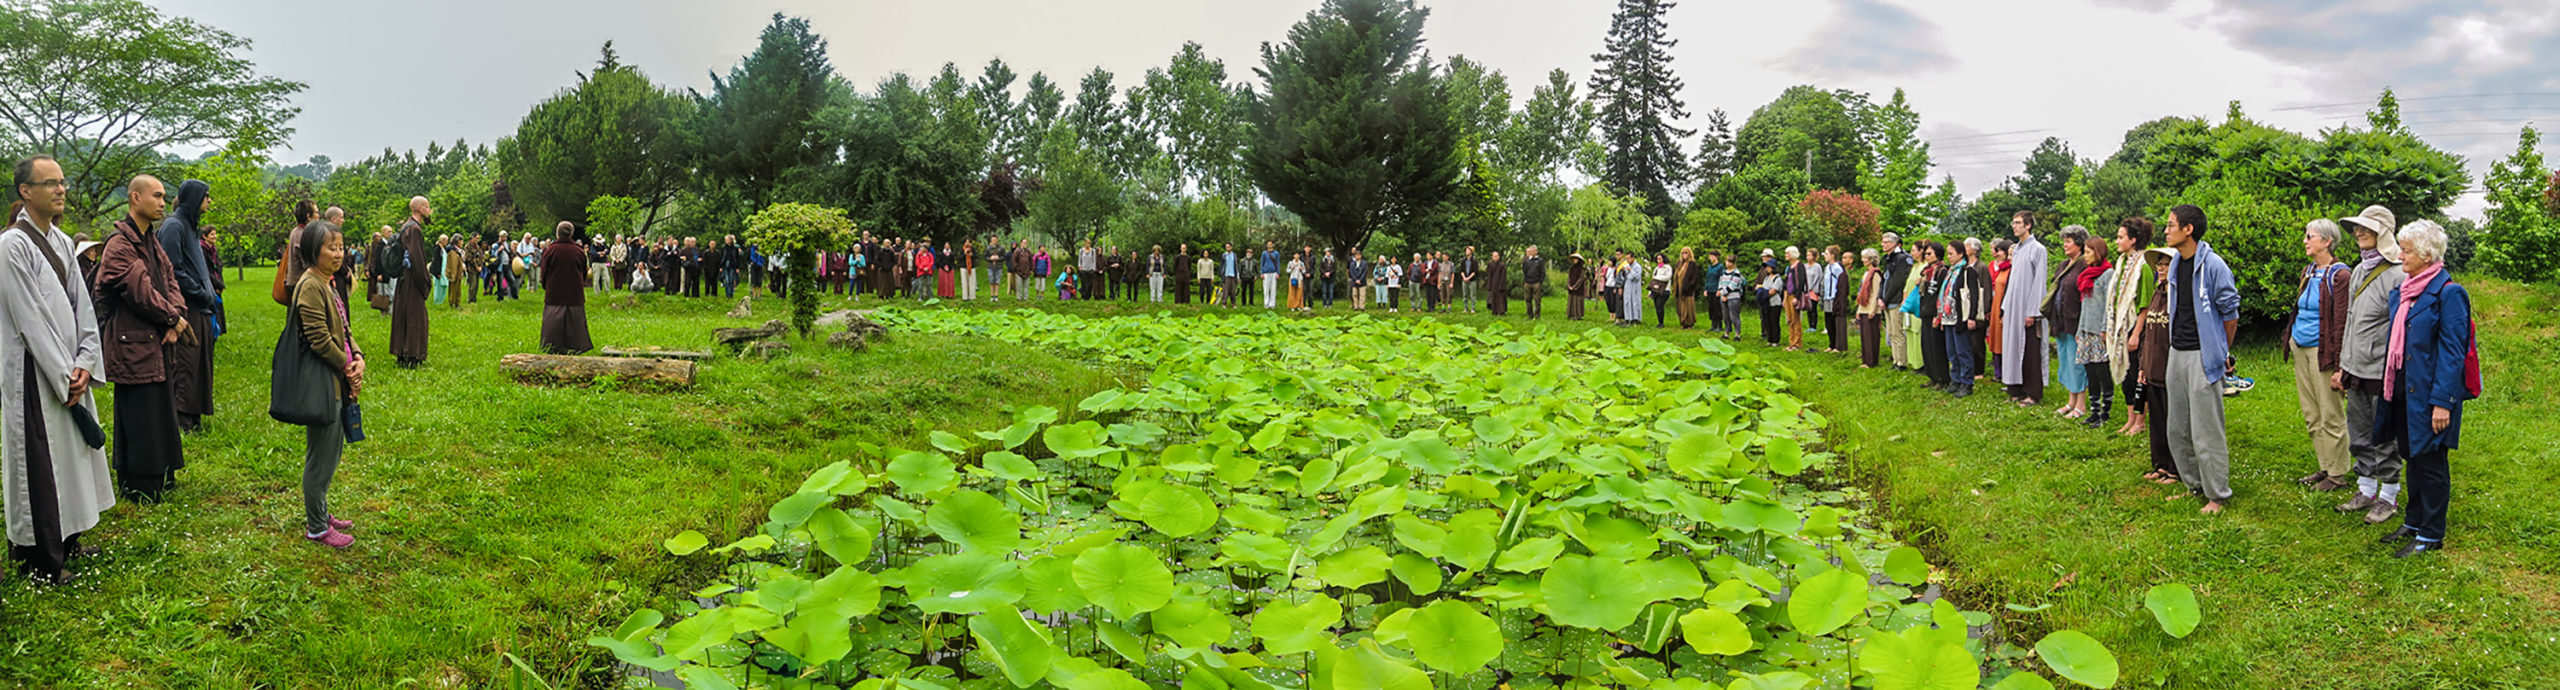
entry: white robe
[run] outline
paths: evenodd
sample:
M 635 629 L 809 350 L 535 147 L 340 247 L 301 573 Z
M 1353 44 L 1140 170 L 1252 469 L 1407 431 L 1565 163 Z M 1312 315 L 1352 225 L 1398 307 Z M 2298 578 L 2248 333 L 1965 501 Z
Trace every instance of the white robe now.
M 29 509 L 24 406 L 20 404 L 26 376 L 38 376 L 38 395 L 48 403 L 41 406 L 58 504 L 60 534 L 66 538 L 97 526 L 100 514 L 115 504 L 106 452 L 86 446 L 69 408 L 59 403 L 69 398 L 69 374 L 73 368 L 86 369 L 94 376 L 102 369 L 101 339 L 96 314 L 86 289 L 65 290 L 40 250 L 22 231 L 0 231 L 0 394 L 7 402 L 0 405 L 0 503 L 6 503 L 6 536 L 13 545 L 35 546 L 34 517 Z M 43 231 L 63 261 L 74 262 L 74 244 L 57 229 Z M 92 393 L 80 402 L 96 416 L 104 418 Z M 75 287 L 81 284 L 82 276 L 76 264 L 64 267 Z M 37 372 L 26 371 L 27 353 L 34 355 Z M 105 381 L 93 378 L 93 387 Z
M 2026 319 L 2038 316 L 2044 304 L 2051 281 L 2046 247 L 2031 237 L 2013 249 L 2011 267 L 2006 284 L 2006 294 L 2002 296 L 2001 356 L 1999 379 L 2004 385 L 2025 385 L 2032 375 L 2039 381 L 2048 380 L 2046 371 L 2021 372 L 2025 358 L 2020 355 L 2026 347 Z M 2035 328 L 2038 334 L 2047 333 L 2047 323 L 2039 318 Z M 2052 357 L 2048 356 L 2042 359 L 2050 366 Z M 2040 345 L 2051 341 L 2039 340 Z

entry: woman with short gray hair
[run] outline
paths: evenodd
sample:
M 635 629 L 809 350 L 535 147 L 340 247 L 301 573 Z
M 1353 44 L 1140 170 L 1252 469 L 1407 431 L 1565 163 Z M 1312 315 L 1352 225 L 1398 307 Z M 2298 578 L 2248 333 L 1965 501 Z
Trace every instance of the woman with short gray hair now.
M 2393 556 L 2403 558 L 2443 549 L 2450 496 L 2449 451 L 2458 448 L 2462 402 L 2478 396 L 2473 387 L 2477 371 L 2470 364 L 2478 357 L 2467 290 L 2452 281 L 2441 260 L 2448 239 L 2444 230 L 2433 222 L 2420 220 L 2399 231 L 2398 238 L 2409 276 L 2391 303 L 2391 324 L 2384 374 L 2384 404 L 2377 418 L 2378 428 L 2398 442 L 2400 455 L 2405 458 L 2409 498 L 2403 526 L 2380 540 L 2383 544 L 2405 543 Z
M 2341 238 L 2340 226 L 2324 217 L 2308 223 L 2301 237 L 2302 252 L 2310 261 L 2301 274 L 2288 323 L 2288 340 L 2284 352 L 2293 365 L 2298 399 L 2317 463 L 2317 471 L 2296 481 L 2316 491 L 2338 491 L 2354 485 L 2348 478 L 2352 465 L 2345 429 L 2343 402 L 2329 375 L 2337 371 L 2349 301 L 2348 291 L 2353 272 L 2335 260 L 2333 251 Z

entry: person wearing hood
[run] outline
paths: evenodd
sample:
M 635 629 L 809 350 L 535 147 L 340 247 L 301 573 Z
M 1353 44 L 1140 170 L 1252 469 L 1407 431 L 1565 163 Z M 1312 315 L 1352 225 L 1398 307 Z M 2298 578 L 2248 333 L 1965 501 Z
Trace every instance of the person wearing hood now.
M 2379 432 L 2374 420 L 2383 402 L 2383 381 L 2392 305 L 2407 277 L 2396 233 L 2396 220 L 2392 210 L 2373 204 L 2356 216 L 2341 219 L 2352 231 L 2359 250 L 2358 263 L 2349 277 L 2346 312 L 2339 335 L 2338 370 L 2331 372 L 2329 385 L 2341 393 L 2357 495 L 2336 508 L 2341 513 L 2363 512 L 2367 524 L 2380 524 L 2397 514 L 2403 465 L 2390 437 Z
M 157 502 L 174 483 L 174 473 L 185 466 L 178 415 L 171 389 L 176 351 L 193 347 L 208 332 L 200 330 L 177 281 L 176 272 L 153 228 L 160 227 L 168 200 L 163 183 L 149 176 L 138 176 L 128 183 L 129 214 L 114 224 L 92 283 L 104 346 L 104 378 L 116 385 L 111 461 L 122 493 L 141 501 Z
M 172 343 L 167 356 L 169 389 L 175 404 L 180 429 L 190 433 L 200 428 L 202 417 L 213 414 L 212 375 L 215 342 L 212 320 L 218 295 L 200 237 L 202 216 L 211 201 L 208 183 L 193 179 L 184 181 L 176 193 L 175 204 L 155 235 L 174 272 L 176 284 L 186 303 L 186 320 L 195 337 Z
M 0 494 L 10 555 L 35 581 L 59 585 L 71 582 L 70 561 L 90 553 L 79 544 L 80 535 L 97 525 L 101 514 L 114 505 L 102 435 L 93 417 L 92 372 L 102 369 L 102 341 L 88 289 L 76 288 L 71 239 L 58 228 L 67 200 L 66 176 L 52 157 L 39 155 L 18 161 L 12 177 L 21 201 L 11 210 L 12 223 L 0 235 L 0 395 L 9 396 L 0 414 Z
M 413 369 L 423 364 L 429 353 L 429 323 L 425 290 L 411 289 L 394 289 L 391 317 L 390 350 L 400 367 Z M 431 211 L 426 197 L 413 197 L 408 204 L 410 218 L 402 224 L 398 239 L 401 257 L 412 257 L 407 261 L 394 261 L 400 286 L 426 285 L 428 262 L 417 258 L 427 256 L 423 228 L 430 221 Z
M 2164 297 L 2169 325 L 2166 383 L 2169 447 L 2180 476 L 2193 495 L 2205 501 L 2200 513 L 2219 514 L 2233 495 L 2229 484 L 2229 457 L 2225 427 L 2222 382 L 2230 368 L 2230 344 L 2236 336 L 2240 298 L 2231 268 L 2203 240 L 2208 228 L 2204 211 L 2192 204 L 2175 207 L 2165 233 L 2168 246 L 2179 254 L 2172 264 Z

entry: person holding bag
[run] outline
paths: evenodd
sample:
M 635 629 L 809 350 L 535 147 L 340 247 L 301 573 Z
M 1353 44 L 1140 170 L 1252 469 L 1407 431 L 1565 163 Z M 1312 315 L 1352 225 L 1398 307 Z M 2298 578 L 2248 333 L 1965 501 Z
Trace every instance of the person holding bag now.
M 350 333 L 345 305 L 331 286 L 330 277 L 345 258 L 343 235 L 325 221 L 307 226 L 298 242 L 299 263 L 307 267 L 295 284 L 290 326 L 279 339 L 270 416 L 305 428 L 306 450 L 302 481 L 305 512 L 305 539 L 342 550 L 353 544 L 352 522 L 335 517 L 328 509 L 326 495 L 342 457 L 345 442 L 362 440 L 359 399 L 366 362 Z

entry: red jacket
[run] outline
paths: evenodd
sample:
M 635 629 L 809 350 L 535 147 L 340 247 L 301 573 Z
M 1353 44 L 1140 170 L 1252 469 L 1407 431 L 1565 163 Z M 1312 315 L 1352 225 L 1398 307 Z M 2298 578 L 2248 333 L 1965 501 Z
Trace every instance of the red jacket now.
M 162 336 L 184 321 L 186 304 L 179 290 L 174 269 L 160 242 L 145 229 L 137 229 L 130 218 L 116 222 L 114 231 L 105 242 L 94 285 L 101 322 L 105 380 L 120 384 L 146 384 L 166 381 L 166 362 Z

